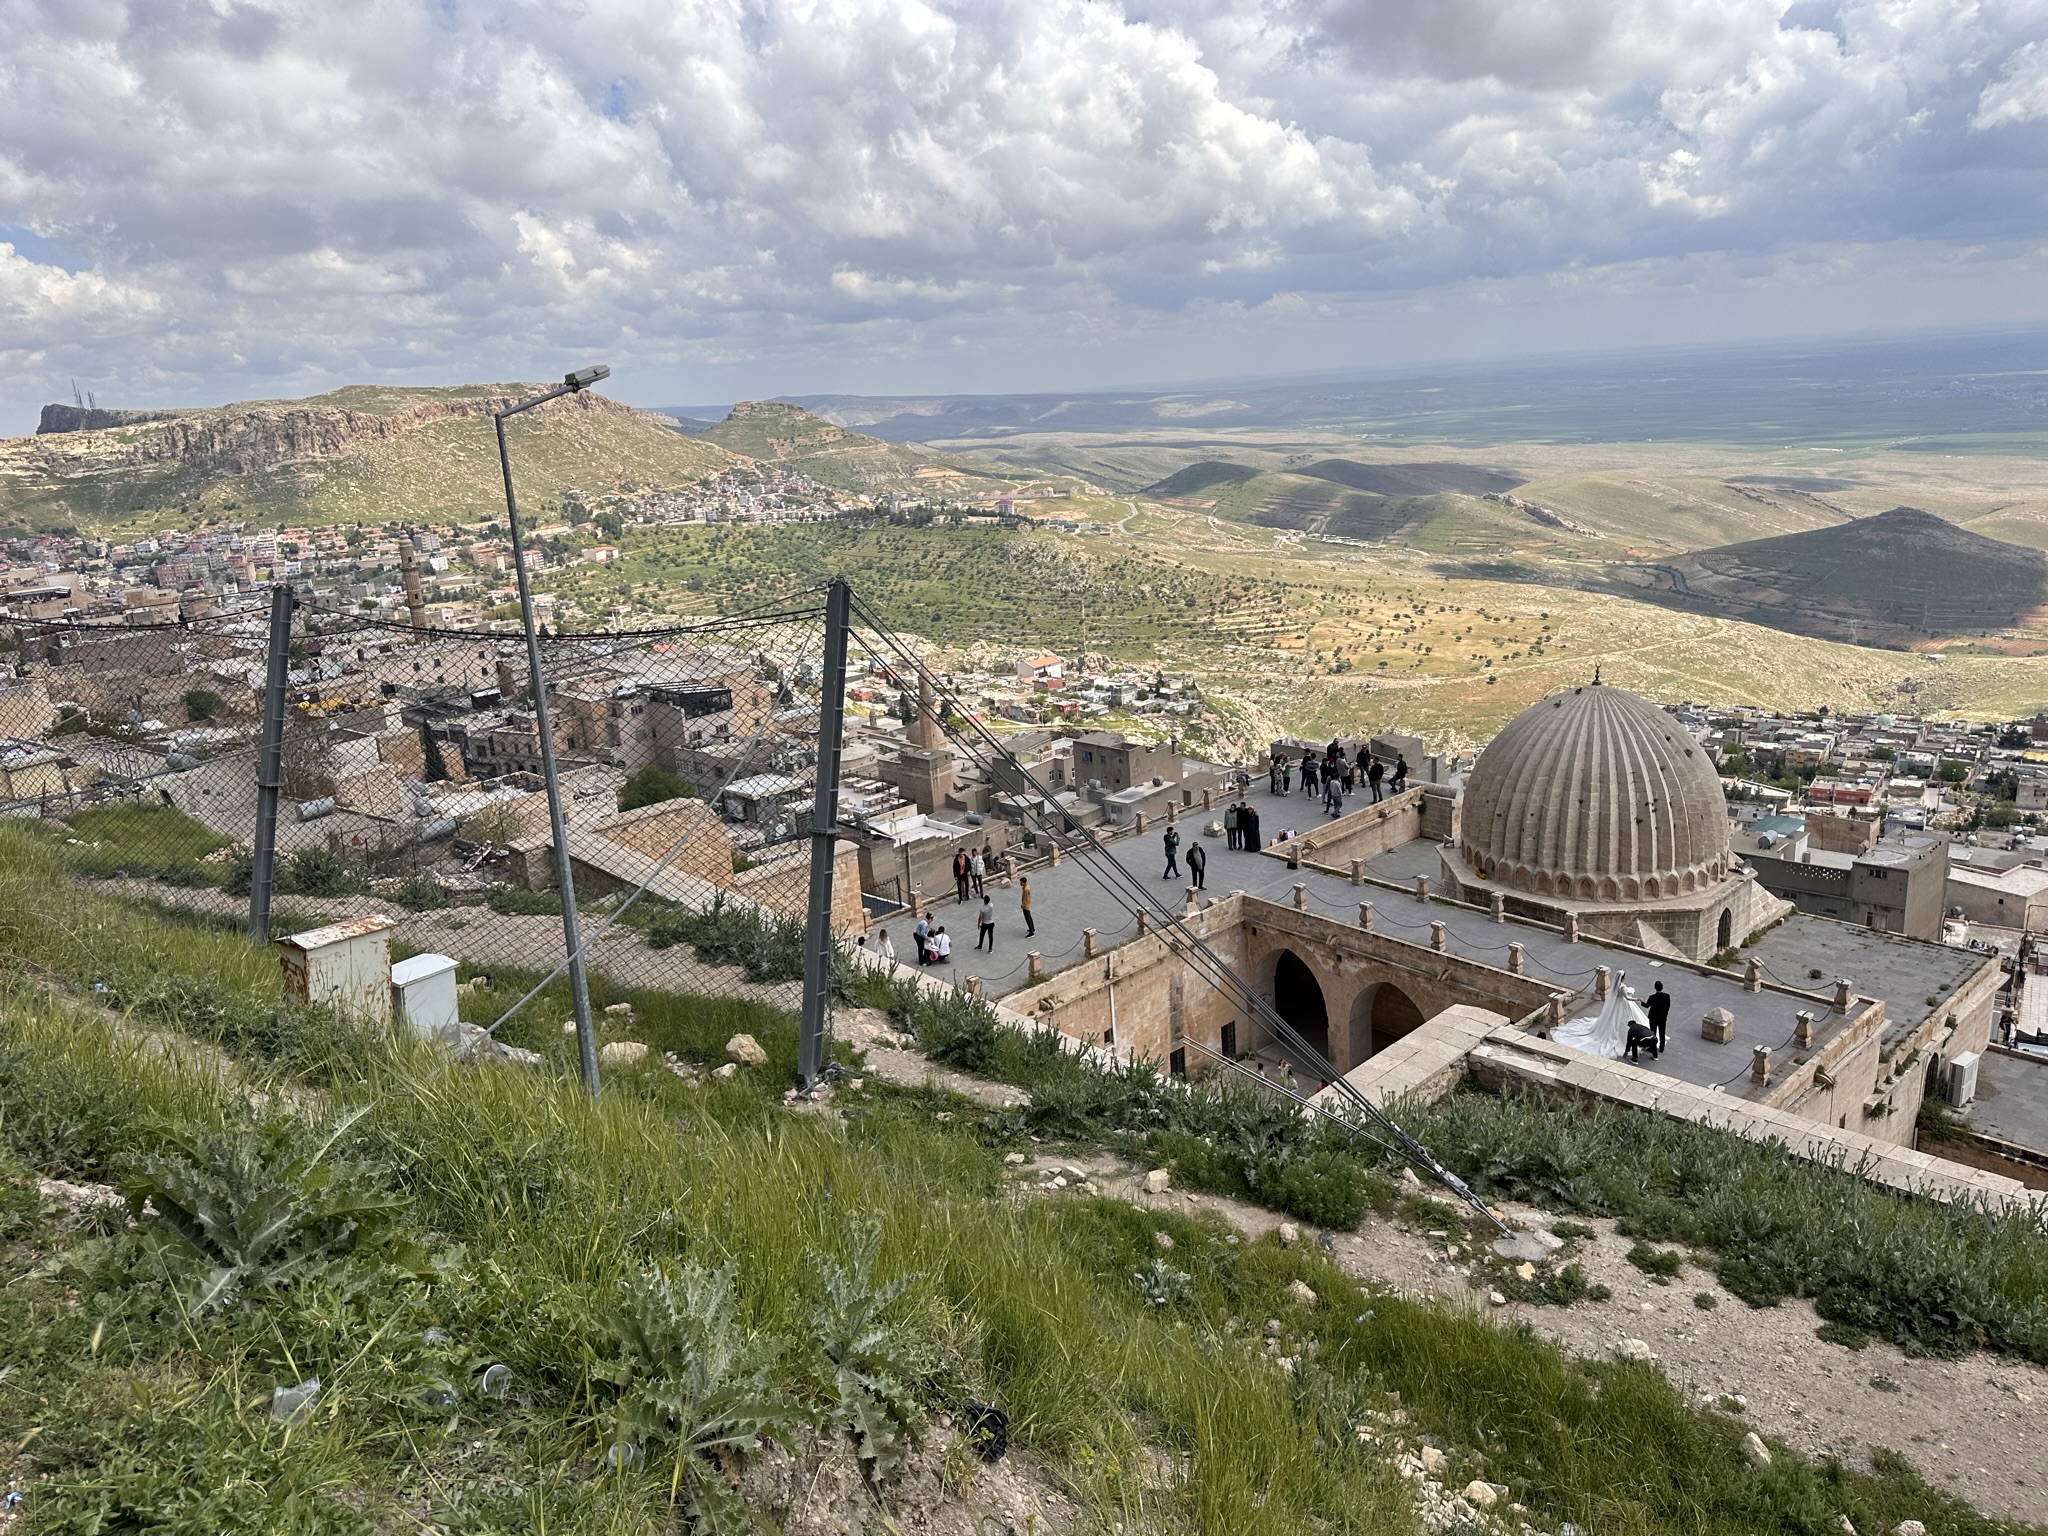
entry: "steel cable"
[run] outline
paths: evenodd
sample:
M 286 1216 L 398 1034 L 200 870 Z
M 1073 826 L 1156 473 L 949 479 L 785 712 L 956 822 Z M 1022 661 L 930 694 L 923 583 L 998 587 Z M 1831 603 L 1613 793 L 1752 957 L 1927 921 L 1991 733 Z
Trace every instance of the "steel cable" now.
M 1014 781 L 1027 787 L 1064 830 L 1079 838 L 1077 862 L 1100 888 L 1160 917 L 1167 946 L 1227 997 L 1231 997 L 1367 1118 L 1394 1138 L 1404 1155 L 1506 1233 L 1507 1227 L 1469 1187 L 1344 1078 L 1314 1047 L 1172 911 L 1113 857 L 1090 828 L 1069 825 L 1073 820 L 1021 766 L 996 736 L 961 708 L 973 736 L 956 732 L 969 756 L 987 772 L 1005 763 Z M 911 670 L 938 693 L 939 681 L 909 647 L 856 593 L 852 603 L 857 614 Z M 946 698 L 958 707 L 959 701 L 947 689 Z

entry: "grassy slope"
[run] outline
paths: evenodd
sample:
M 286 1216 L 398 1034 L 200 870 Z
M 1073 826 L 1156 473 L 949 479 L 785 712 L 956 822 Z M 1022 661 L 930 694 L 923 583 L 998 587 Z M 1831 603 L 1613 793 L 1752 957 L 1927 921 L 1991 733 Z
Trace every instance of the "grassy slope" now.
M 1411 1425 L 1450 1453 L 1449 1486 L 1478 1475 L 1507 1485 L 1546 1530 L 1567 1517 L 1597 1531 L 1809 1536 L 1846 1514 L 1861 1530 L 1919 1517 L 1939 1532 L 1986 1536 L 1997 1529 L 1888 1462 L 1875 1478 L 1783 1452 L 1767 1470 L 1745 1464 L 1739 1420 L 1692 1408 L 1651 1366 L 1571 1362 L 1529 1334 L 1356 1287 L 1308 1250 L 1233 1243 L 1219 1229 L 1092 1200 L 1006 1200 L 994 1155 L 964 1124 L 935 1125 L 930 1094 L 884 1095 L 847 1127 L 780 1111 L 773 1098 L 793 1047 L 788 1020 L 755 1019 L 776 1067 L 762 1079 L 691 1089 L 658 1068 L 617 1072 L 594 1109 L 555 1062 L 539 1072 L 464 1069 L 369 1041 L 355 1056 L 254 1049 L 225 1074 L 175 1032 L 207 1026 L 204 997 L 254 1017 L 275 1009 L 275 965 L 240 939 L 71 889 L 25 839 L 0 829 L 0 866 L 39 895 L 1 918 L 13 969 L 0 983 L 0 1336 L 0 1438 L 36 1529 L 363 1531 L 436 1520 L 452 1530 L 625 1531 L 658 1525 L 671 1464 L 618 1476 L 601 1470 L 621 1283 L 650 1262 L 734 1262 L 743 1322 L 786 1388 L 803 1391 L 818 1252 L 840 1252 L 854 1213 L 882 1219 L 881 1272 L 912 1277 L 895 1326 L 926 1364 L 913 1385 L 932 1412 L 991 1394 L 1011 1411 L 1015 1438 L 1064 1477 L 1101 1529 L 1258 1533 L 1403 1531 L 1415 1527 L 1384 1450 L 1351 1432 L 1397 1394 Z M 417 1275 L 358 1262 L 209 1316 L 179 1316 L 184 1267 L 157 1239 L 63 1222 L 27 1188 L 30 1172 L 105 1179 L 165 1142 L 167 1128 L 235 1125 L 252 1086 L 280 1087 L 317 1117 L 292 1076 L 312 1066 L 332 1104 L 364 1110 L 346 1150 L 402 1197 L 405 1229 L 433 1258 Z M 170 1035 L 153 1049 L 23 979 L 22 966 L 78 987 L 88 975 L 153 976 L 163 1005 L 128 1004 Z M 730 1020 L 643 995 L 642 1035 L 690 1059 L 706 1060 Z M 502 1405 L 464 1393 L 452 1411 L 425 1407 L 419 1383 L 506 1361 L 517 1385 Z M 1147 1306 L 1129 1276 L 1159 1255 L 1162 1230 L 1187 1281 L 1177 1302 Z M 314 1415 L 290 1429 L 264 1415 L 271 1385 L 309 1374 L 324 1384 Z M 1285 1319 L 1279 1345 L 1301 1363 L 1285 1374 L 1259 1352 L 1264 1316 Z M 1184 1476 L 1156 1478 L 1156 1452 L 1186 1458 Z M 1295 1279 L 1319 1292 L 1313 1309 L 1285 1298 Z
M 409 517 L 474 520 L 502 507 L 502 486 L 489 417 L 469 416 L 426 423 L 395 439 L 362 438 L 339 456 L 301 460 L 242 474 L 231 461 L 196 459 L 140 466 L 121 462 L 127 447 L 147 442 L 163 430 L 154 424 L 0 443 L 0 529 L 34 529 L 68 525 L 121 531 L 233 514 L 255 524 L 281 520 L 327 522 Z M 726 455 L 621 405 L 594 401 L 581 406 L 546 406 L 511 425 L 515 470 L 539 510 L 553 504 L 561 487 L 573 485 L 591 494 L 628 486 L 673 486 L 701 479 L 728 464 Z M 479 401 L 523 390 L 519 385 L 471 385 L 444 389 L 349 388 L 302 400 L 248 402 L 189 414 L 182 423 L 223 421 L 293 411 L 393 416 L 421 406 Z
M 1698 699 L 1792 709 L 1878 707 L 2008 718 L 2031 713 L 2048 694 L 2048 666 L 2036 657 L 1952 656 L 1946 661 L 1798 636 L 1724 618 L 1684 613 L 1602 592 L 1445 574 L 1484 562 L 1465 556 L 1456 567 L 1427 552 L 1276 542 L 1274 533 L 1152 503 L 1120 539 L 1077 538 L 1048 531 L 916 528 L 850 521 L 774 528 L 628 529 L 621 562 L 549 575 L 587 609 L 623 597 L 640 617 L 713 612 L 787 592 L 843 571 L 895 627 L 953 648 L 981 642 L 1098 650 L 1205 678 L 1217 691 L 1255 703 L 1278 727 L 1322 735 L 1333 729 L 1411 729 L 1438 741 L 1484 741 L 1521 707 L 1604 666 L 1614 680 L 1659 700 Z

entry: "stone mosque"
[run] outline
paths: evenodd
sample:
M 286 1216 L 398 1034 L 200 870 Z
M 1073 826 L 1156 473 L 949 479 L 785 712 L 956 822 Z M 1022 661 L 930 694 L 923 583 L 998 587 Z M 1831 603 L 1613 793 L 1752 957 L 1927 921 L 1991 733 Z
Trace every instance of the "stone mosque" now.
M 1300 1078 L 1283 1045 L 1186 959 L 1186 935 L 1195 935 L 1354 1087 L 1382 1099 L 1439 1093 L 1468 1075 L 1566 1097 L 1610 1099 L 1777 1140 L 1806 1155 L 1859 1162 L 1906 1188 L 1935 1160 L 1911 1149 L 1922 1096 L 1942 1089 L 1952 1064 L 1986 1050 L 2001 974 L 1995 957 L 1798 912 L 1763 888 L 1732 847 L 1724 793 L 1710 753 L 1665 709 L 1597 678 L 1535 703 L 1502 728 L 1461 785 L 1430 783 L 1321 821 L 1259 780 L 1249 794 L 1276 829 L 1300 820 L 1298 833 L 1252 851 L 1227 849 L 1207 790 L 1167 814 L 1212 850 L 1205 890 L 1186 889 L 1181 932 L 1161 931 L 1142 913 L 1104 908 L 1082 874 L 1052 857 L 1029 871 L 1042 915 L 1097 901 L 1073 943 L 1041 915 L 1038 947 L 1019 971 L 959 977 L 1019 1027 L 1054 1028 L 1077 1043 L 1194 1075 L 1231 1062 Z M 1624 983 L 1643 996 L 1657 983 L 1673 998 L 1666 1049 L 1635 1062 L 1592 1057 L 1549 1039 L 1560 1024 L 1592 1014 Z M 1157 882 L 1157 825 L 1108 845 L 1135 875 Z
M 1730 852 L 1730 826 L 1718 773 L 1705 750 L 1664 710 L 1625 690 L 1600 684 L 1596 681 L 1547 698 L 1514 718 L 1484 751 L 1464 792 L 1459 836 L 1440 850 L 1445 894 L 1484 906 L 1498 893 L 1510 913 L 1557 925 L 1574 916 L 1581 932 L 1690 960 L 1705 961 L 1793 911 L 1792 906 L 1767 892 Z

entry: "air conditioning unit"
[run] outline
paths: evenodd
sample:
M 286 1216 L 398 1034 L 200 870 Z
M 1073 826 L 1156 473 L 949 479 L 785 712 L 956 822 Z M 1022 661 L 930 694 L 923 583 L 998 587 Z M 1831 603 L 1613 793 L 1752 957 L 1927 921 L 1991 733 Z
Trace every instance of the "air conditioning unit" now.
M 1971 1102 L 1975 1096 L 1980 1058 L 1977 1052 L 1962 1052 L 1947 1063 L 1943 1084 L 1944 1096 L 1951 1106 L 1959 1108 Z

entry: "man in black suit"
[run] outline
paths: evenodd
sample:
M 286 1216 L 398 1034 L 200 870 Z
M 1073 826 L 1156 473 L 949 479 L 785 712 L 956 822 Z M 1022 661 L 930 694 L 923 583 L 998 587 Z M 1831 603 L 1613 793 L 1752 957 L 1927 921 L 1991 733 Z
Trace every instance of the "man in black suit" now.
M 1645 1000 L 1645 1008 L 1655 1041 L 1655 1050 L 1660 1055 L 1666 1047 L 1667 1023 L 1672 1001 L 1671 996 L 1664 991 L 1662 982 L 1654 982 L 1652 994 Z

